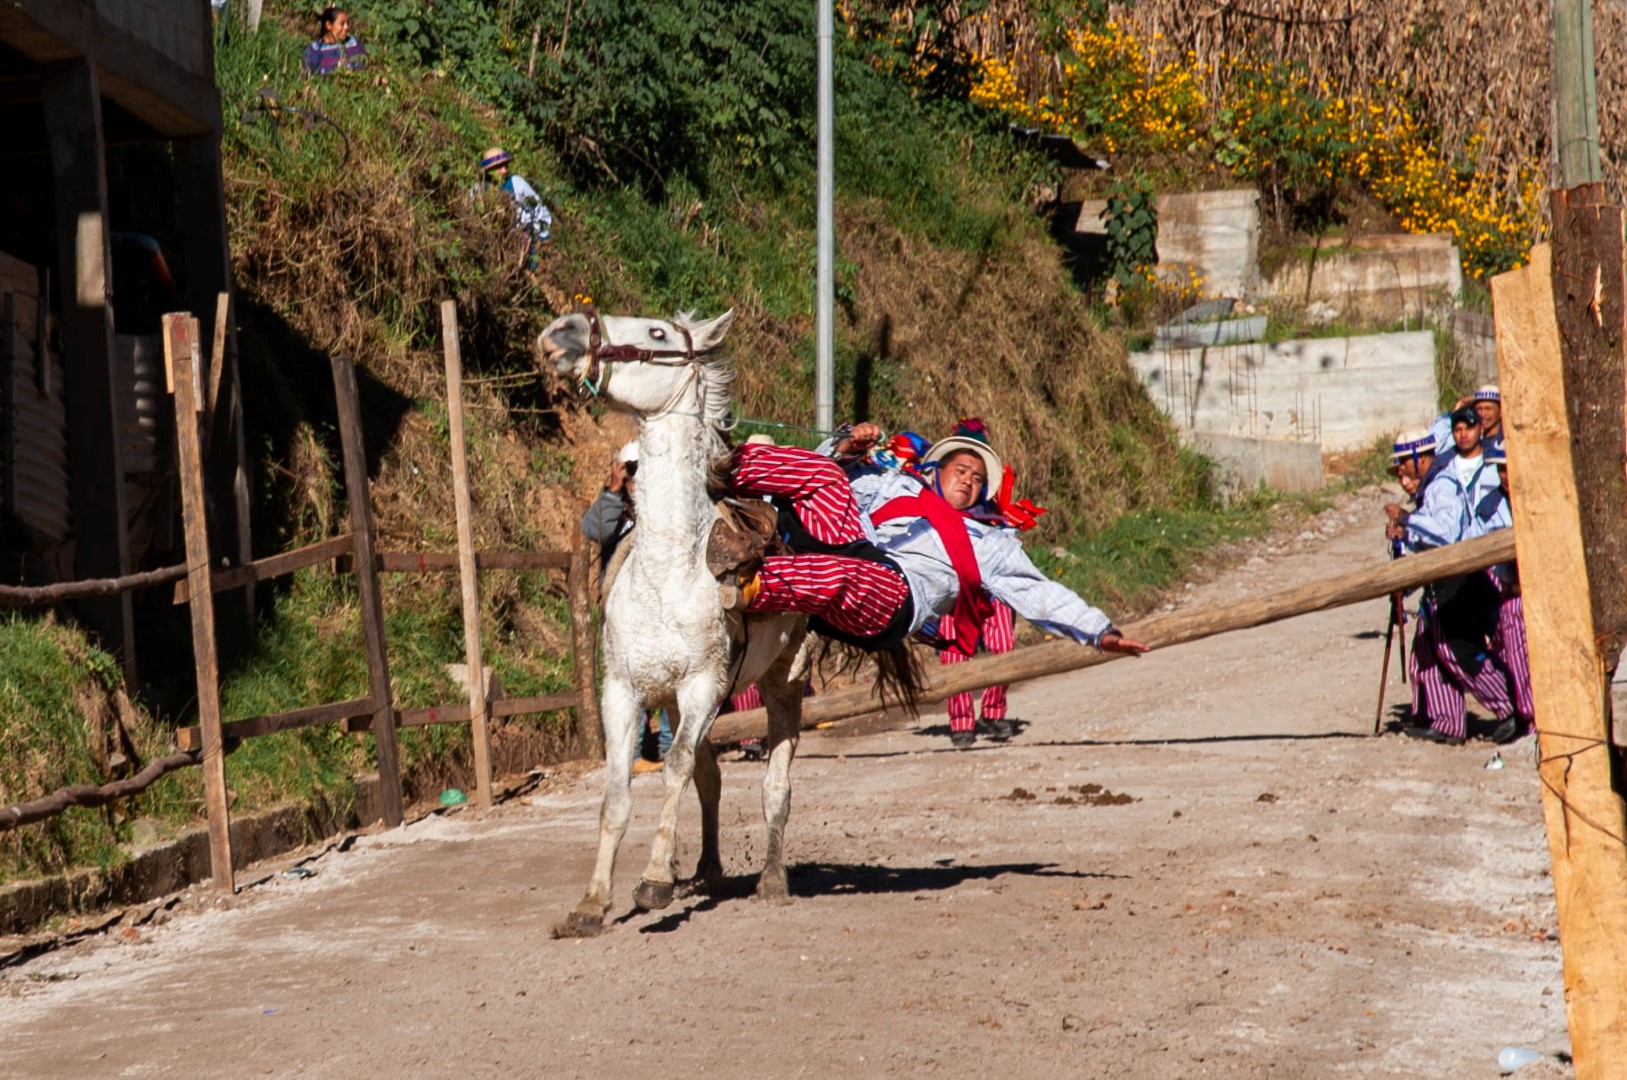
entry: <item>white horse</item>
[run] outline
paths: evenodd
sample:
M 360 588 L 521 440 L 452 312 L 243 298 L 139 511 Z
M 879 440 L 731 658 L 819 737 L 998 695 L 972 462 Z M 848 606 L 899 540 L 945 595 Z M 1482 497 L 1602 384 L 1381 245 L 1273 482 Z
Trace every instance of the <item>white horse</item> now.
M 603 931 L 617 851 L 631 812 L 630 775 L 644 710 L 674 707 L 679 721 L 665 761 L 665 797 L 650 857 L 632 900 L 641 909 L 663 909 L 673 900 L 679 799 L 693 776 L 702 809 L 702 850 L 694 877 L 708 887 L 721 885 L 722 866 L 718 851 L 718 808 L 722 778 L 707 738 L 719 704 L 730 692 L 758 683 L 768 715 L 768 764 L 762 792 L 768 842 L 756 895 L 781 903 L 790 900 L 782 846 L 807 662 L 806 618 L 800 615 L 729 615 L 704 557 L 716 511 L 707 487 L 710 467 L 727 449 L 719 432 L 728 412 L 733 371 L 718 352 L 733 318 L 733 310 L 704 323 L 681 316 L 672 321 L 576 313 L 560 317 L 537 338 L 538 351 L 563 374 L 572 375 L 639 421 L 639 467 L 634 496 L 637 524 L 624 543 L 631 546 L 605 597 L 603 636 L 605 666 L 601 708 L 607 766 L 597 861 L 586 894 L 556 933 L 586 937 Z

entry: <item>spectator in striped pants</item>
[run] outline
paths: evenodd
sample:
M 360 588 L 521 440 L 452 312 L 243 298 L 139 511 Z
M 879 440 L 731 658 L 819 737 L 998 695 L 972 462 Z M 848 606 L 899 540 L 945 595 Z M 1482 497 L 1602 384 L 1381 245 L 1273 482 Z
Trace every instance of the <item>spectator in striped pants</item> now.
M 986 687 L 981 694 L 981 716 L 974 718 L 973 693 L 968 691 L 953 695 L 946 701 L 952 739 L 958 734 L 980 735 L 993 741 L 1007 741 L 1015 732 L 1015 725 L 1007 716 L 1007 685 L 1000 684 Z M 1014 614 L 1008 606 L 995 599 L 990 616 L 981 623 L 979 640 L 982 650 L 992 654 L 1006 653 L 1014 647 Z M 961 663 L 971 658 L 954 649 L 939 650 L 940 662 L 945 665 Z M 947 639 L 953 639 L 952 615 L 940 622 L 940 634 Z

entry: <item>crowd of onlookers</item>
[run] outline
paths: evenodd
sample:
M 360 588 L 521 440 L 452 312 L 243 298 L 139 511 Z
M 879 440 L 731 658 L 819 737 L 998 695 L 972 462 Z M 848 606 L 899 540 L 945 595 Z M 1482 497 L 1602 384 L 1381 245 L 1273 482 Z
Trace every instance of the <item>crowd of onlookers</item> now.
M 1400 728 L 1406 736 L 1459 745 L 1474 733 L 1505 744 L 1533 730 L 1533 712 L 1517 566 L 1513 562 L 1435 582 L 1420 594 L 1408 670 L 1412 693 L 1410 722 Z M 1400 556 L 1471 539 L 1512 525 L 1499 389 L 1488 384 L 1441 415 L 1429 429 L 1401 435 L 1393 444 L 1389 472 L 1398 478 L 1408 502 L 1386 504 L 1386 529 L 1393 555 Z M 1472 725 L 1465 700 L 1470 695 L 1494 716 L 1488 729 Z M 1397 617 L 1404 617 L 1404 607 L 1396 605 Z

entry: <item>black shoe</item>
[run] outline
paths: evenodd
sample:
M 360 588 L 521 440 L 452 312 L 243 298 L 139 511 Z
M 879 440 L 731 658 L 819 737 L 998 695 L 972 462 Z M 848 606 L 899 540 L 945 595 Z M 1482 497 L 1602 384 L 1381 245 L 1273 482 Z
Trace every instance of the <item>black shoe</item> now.
M 968 748 L 974 744 L 977 736 L 975 730 L 957 730 L 951 732 L 950 739 L 952 746 L 958 749 Z
M 1403 726 L 1400 733 L 1407 737 L 1440 744 L 1457 746 L 1465 743 L 1466 739 L 1449 736 L 1431 727 L 1419 726 Z
M 977 722 L 974 730 L 975 734 L 992 741 L 1001 742 L 1009 740 L 1015 734 L 1015 726 L 1012 720 L 1003 718 L 991 720 L 981 719 Z
M 1517 718 L 1509 717 L 1498 724 L 1489 737 L 1491 741 L 1498 745 L 1505 745 L 1520 738 L 1522 726 Z

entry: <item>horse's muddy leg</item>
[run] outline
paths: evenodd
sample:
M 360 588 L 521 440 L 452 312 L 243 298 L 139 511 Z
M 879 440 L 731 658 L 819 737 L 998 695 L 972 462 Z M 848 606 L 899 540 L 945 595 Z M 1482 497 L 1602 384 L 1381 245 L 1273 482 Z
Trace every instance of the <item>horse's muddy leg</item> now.
M 676 832 L 681 798 L 694 774 L 697 744 L 709 730 L 720 692 L 713 679 L 697 676 L 680 687 L 676 696 L 680 722 L 662 769 L 666 787 L 660 818 L 647 865 L 633 898 L 636 905 L 645 910 L 661 910 L 672 902 L 675 885 Z
M 768 717 L 767 745 L 768 763 L 763 782 L 763 806 L 766 829 L 765 862 L 756 891 L 758 898 L 777 904 L 788 904 L 791 900 L 784 858 L 784 831 L 790 808 L 790 770 L 798 742 L 803 694 L 804 649 L 782 655 L 759 683 Z
M 691 883 L 691 889 L 716 896 L 721 892 L 724 880 L 719 841 L 719 809 L 721 789 L 721 773 L 715 754 L 708 740 L 701 740 L 696 745 L 694 768 L 694 784 L 700 804 L 702 831 L 702 848 Z
M 599 823 L 599 846 L 594 871 L 585 895 L 563 922 L 553 927 L 554 937 L 590 937 L 601 933 L 610 904 L 610 891 L 617 850 L 626 830 L 631 812 L 630 780 L 641 711 L 629 685 L 621 680 L 607 677 L 602 696 L 601 711 L 606 755 L 605 788 Z

